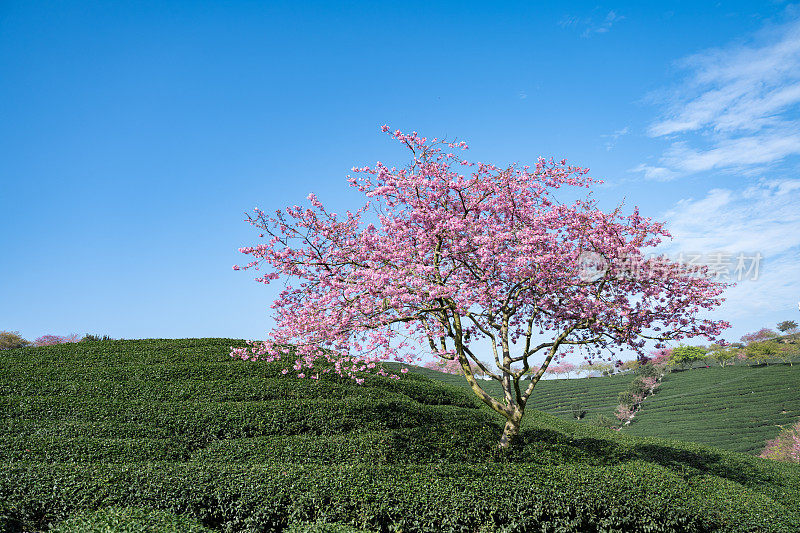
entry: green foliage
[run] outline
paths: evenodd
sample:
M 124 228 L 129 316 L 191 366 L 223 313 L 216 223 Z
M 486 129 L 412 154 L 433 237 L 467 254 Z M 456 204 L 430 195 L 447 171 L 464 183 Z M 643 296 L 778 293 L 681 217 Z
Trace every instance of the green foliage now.
M 678 365 L 683 368 L 692 367 L 697 362 L 703 361 L 706 357 L 706 350 L 700 347 L 694 346 L 688 346 L 682 345 L 672 349 L 672 353 L 670 359 L 670 364 Z
M 224 339 L 123 341 L 71 344 L 2 352 L 0 364 L 0 530 L 33 531 L 71 519 L 101 526 L 106 517 L 130 514 L 127 524 L 156 517 L 154 509 L 220 531 L 369 531 L 742 531 L 796 531 L 800 526 L 800 467 L 695 445 L 632 437 L 532 411 L 527 415 L 516 447 L 500 457 L 495 448 L 501 420 L 487 409 L 479 408 L 466 388 L 442 385 L 416 374 L 397 381 L 373 376 L 362 385 L 327 376 L 317 382 L 280 376 L 280 366 L 231 360 L 225 352 L 239 342 Z M 563 381 L 560 386 L 596 383 L 606 394 L 630 383 L 634 376 Z M 558 391 L 552 382 L 543 391 Z
M 640 365 L 636 370 L 636 374 L 641 377 L 646 378 L 653 378 L 660 379 L 663 375 L 663 370 L 657 366 L 651 363 L 646 363 L 648 364 Z
M 105 341 L 114 340 L 110 336 L 106 335 L 97 335 L 86 333 L 80 342 L 92 342 Z
M 643 397 L 650 393 L 650 386 L 645 382 L 645 378 L 639 376 L 632 381 L 629 387 L 629 391 L 633 397 Z
M 299 522 L 291 524 L 287 530 L 287 533 L 370 533 L 366 530 L 358 529 L 345 524 L 335 523 L 315 522 L 317 523 Z
M 137 508 L 121 508 L 117 507 L 80 512 L 50 529 L 50 533 L 188 533 L 209 533 L 213 531 L 201 525 L 197 521 L 167 512 Z
M 593 426 L 604 428 L 614 428 L 618 425 L 618 421 L 614 418 L 608 416 L 601 413 L 597 413 L 595 417 L 590 421 Z
M 639 402 L 641 400 L 641 396 L 637 396 L 634 392 L 629 389 L 623 392 L 618 395 L 618 404 L 625 407 L 629 409 L 633 409 Z
M 0 350 L 17 349 L 30 345 L 30 342 L 20 336 L 18 332 L 14 331 L 0 331 Z
M 717 344 L 712 344 L 708 349 L 707 357 L 723 367 L 734 363 L 741 352 L 741 350 L 731 345 L 722 346 Z
M 572 415 L 574 419 L 579 420 L 583 419 L 587 415 L 587 411 L 579 402 L 574 402 L 571 407 Z
M 798 323 L 792 319 L 787 321 L 783 321 L 778 324 L 777 327 L 778 330 L 783 333 L 791 333 L 795 332 L 798 328 Z
M 689 372 L 669 373 L 663 379 L 656 395 L 649 397 L 636 417 L 636 422 L 623 431 L 628 434 L 694 441 L 730 450 L 758 455 L 767 440 L 775 438 L 780 431 L 780 426 L 792 425 L 800 416 L 800 366 L 793 367 L 778 365 L 749 367 L 744 365 L 735 365 L 723 368 L 717 367 L 699 369 Z
M 784 347 L 773 341 L 764 341 L 760 342 L 752 342 L 747 346 L 745 350 L 748 360 L 752 361 L 757 364 L 763 364 L 782 357 L 785 351 Z

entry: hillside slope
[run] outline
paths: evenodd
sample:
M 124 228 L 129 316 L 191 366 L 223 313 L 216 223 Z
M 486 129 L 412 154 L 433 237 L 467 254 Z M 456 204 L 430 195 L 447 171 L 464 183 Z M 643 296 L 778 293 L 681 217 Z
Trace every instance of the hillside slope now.
M 767 440 L 775 438 L 783 427 L 793 425 L 800 417 L 800 365 L 772 364 L 760 366 L 739 365 L 724 367 L 698 368 L 666 374 L 658 391 L 646 399 L 631 425 L 623 428 L 623 432 L 633 435 L 665 438 L 706 444 L 732 451 L 757 454 L 762 450 Z M 611 417 L 618 403 L 617 397 L 634 378 L 633 374 L 593 378 L 544 380 L 539 382 L 528 404 L 530 408 L 552 414 L 564 420 L 573 420 L 572 405 L 576 403 L 588 411 L 581 423 L 591 423 L 596 412 Z M 417 372 L 446 383 L 469 389 L 464 377 L 446 374 L 425 368 L 412 368 Z M 498 397 L 503 396 L 499 384 L 493 381 L 484 385 L 487 391 Z
M 363 386 L 327 375 L 317 381 L 282 376 L 278 365 L 231 360 L 227 347 L 241 343 L 226 338 L 97 342 L 3 351 L 0 359 L 0 531 L 35 531 L 72 516 L 82 521 L 94 509 L 125 508 L 131 517 L 149 509 L 179 515 L 220 531 L 279 531 L 317 522 L 344 524 L 370 531 L 612 531 L 795 531 L 800 529 L 800 468 L 698 445 L 631 437 L 532 412 L 512 453 L 499 456 L 495 446 L 502 427 L 500 417 L 477 405 L 469 392 L 414 375 L 396 381 L 372 376 Z
M 767 440 L 775 438 L 783 426 L 788 426 L 800 419 L 800 365 L 771 364 L 767 366 L 739 366 L 700 368 L 667 374 L 656 394 L 646 399 L 633 422 L 625 431 L 632 435 L 660 437 L 703 443 L 730 450 L 748 453 L 760 453 Z
M 584 420 L 591 420 L 599 414 L 613 418 L 617 403 L 618 394 L 626 389 L 635 376 L 626 373 L 599 378 L 563 379 L 544 379 L 537 384 L 528 404 L 529 408 L 545 412 L 566 420 L 573 419 L 572 405 L 577 404 L 587 411 Z M 439 381 L 471 391 L 463 376 L 449 374 L 422 367 L 408 367 L 414 372 Z M 502 397 L 502 390 L 499 383 L 493 380 L 479 381 L 486 392 L 496 397 Z

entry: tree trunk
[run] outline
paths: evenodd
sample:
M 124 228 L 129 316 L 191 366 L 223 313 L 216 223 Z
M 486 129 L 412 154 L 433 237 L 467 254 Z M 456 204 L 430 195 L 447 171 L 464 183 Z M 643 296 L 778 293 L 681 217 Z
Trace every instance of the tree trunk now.
M 509 449 L 514 439 L 519 434 L 521 417 L 513 416 L 509 418 L 506 423 L 498 445 L 498 448 L 502 450 Z

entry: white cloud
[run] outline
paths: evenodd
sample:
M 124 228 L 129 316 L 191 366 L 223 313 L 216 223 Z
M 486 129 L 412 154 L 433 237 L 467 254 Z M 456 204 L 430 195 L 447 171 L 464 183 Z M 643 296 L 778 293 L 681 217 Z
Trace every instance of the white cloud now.
M 661 156 L 658 166 L 640 165 L 639 170 L 648 179 L 660 179 L 667 171 L 653 172 L 654 167 L 671 171 L 673 177 L 713 170 L 747 171 L 755 165 L 769 165 L 800 154 L 800 45 L 800 19 L 760 33 L 757 44 L 739 45 L 705 51 L 681 60 L 677 66 L 687 74 L 681 83 L 660 100 L 667 105 L 661 117 L 649 126 L 649 136 L 670 139 L 671 143 Z
M 794 305 L 800 295 L 800 208 L 800 179 L 763 181 L 741 190 L 713 189 L 702 199 L 683 199 L 665 214 L 666 224 L 674 239 L 660 246 L 659 251 L 673 256 L 681 252 L 687 254 L 698 253 L 707 258 L 718 252 L 728 253 L 734 265 L 740 253 L 752 258 L 758 252 L 763 258 L 760 263 L 758 279 L 743 279 L 727 292 L 721 315 L 736 317 L 757 316 L 765 311 Z
M 608 33 L 613 25 L 625 19 L 614 10 L 610 10 L 604 16 L 598 17 L 595 15 L 585 17 L 571 16 L 564 17 L 558 24 L 564 28 L 571 28 L 582 29 L 581 37 L 587 38 L 595 34 Z
M 610 134 L 604 134 L 600 137 L 609 139 L 606 143 L 606 150 L 611 151 L 614 147 L 619 138 L 629 133 L 629 129 L 626 125 L 625 127 Z
M 639 172 L 643 173 L 646 179 L 657 181 L 667 181 L 677 177 L 677 173 L 665 167 L 661 167 L 644 164 L 641 164 L 628 170 L 630 172 Z
M 725 138 L 718 140 L 713 147 L 704 150 L 692 147 L 685 141 L 675 142 L 664 153 L 662 161 L 667 167 L 686 174 L 690 174 L 715 169 L 743 168 L 759 164 L 765 164 L 779 161 L 793 154 L 800 154 L 800 133 L 776 132 L 770 132 L 759 135 Z

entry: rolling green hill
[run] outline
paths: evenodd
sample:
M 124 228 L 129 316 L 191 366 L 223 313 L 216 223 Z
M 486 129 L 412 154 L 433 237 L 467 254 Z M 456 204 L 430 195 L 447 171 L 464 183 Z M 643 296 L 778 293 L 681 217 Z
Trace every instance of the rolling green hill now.
M 773 364 L 766 366 L 739 366 L 700 368 L 667 374 L 656 394 L 646 399 L 633 422 L 625 431 L 633 435 L 662 437 L 703 443 L 730 450 L 758 454 L 763 448 L 766 441 L 777 436 L 782 426 L 794 424 L 800 417 L 800 365 Z
M 736 365 L 724 367 L 698 368 L 666 374 L 658 391 L 646 399 L 631 425 L 624 428 L 623 432 L 633 435 L 665 438 L 706 444 L 733 451 L 757 454 L 763 449 L 767 440 L 775 438 L 784 426 L 793 425 L 800 417 L 800 365 L 772 364 L 759 366 Z M 566 420 L 573 419 L 571 406 L 576 402 L 589 412 L 581 423 L 591 422 L 593 412 L 612 417 L 618 403 L 617 398 L 635 376 L 628 374 L 594 378 L 542 380 L 537 385 L 528 406 Z M 432 378 L 469 389 L 464 378 L 423 368 L 413 369 Z M 502 393 L 498 383 L 492 381 L 485 384 L 487 391 L 499 397 Z
M 531 411 L 513 451 L 501 455 L 496 449 L 502 419 L 477 404 L 470 392 L 413 374 L 398 380 L 370 376 L 363 386 L 326 374 L 319 381 L 281 376 L 279 365 L 231 360 L 227 348 L 242 342 L 226 339 L 107 341 L 1 351 L 0 365 L 0 531 L 44 531 L 53 523 L 65 532 L 73 525 L 125 520 L 177 525 L 168 530 L 265 531 L 446 531 L 797 531 L 800 527 L 800 468 L 700 445 L 633 437 Z
M 529 408 L 545 412 L 566 420 L 573 419 L 572 407 L 575 402 L 588 412 L 584 420 L 592 420 L 595 415 L 601 414 L 612 418 L 618 404 L 617 399 L 618 394 L 626 389 L 635 376 L 626 373 L 598 378 L 566 379 L 543 379 L 537 384 L 528 404 Z M 449 374 L 422 367 L 409 367 L 415 372 L 448 384 L 471 390 L 463 376 Z M 499 383 L 493 380 L 479 381 L 484 390 L 496 397 L 502 397 L 502 390 Z

